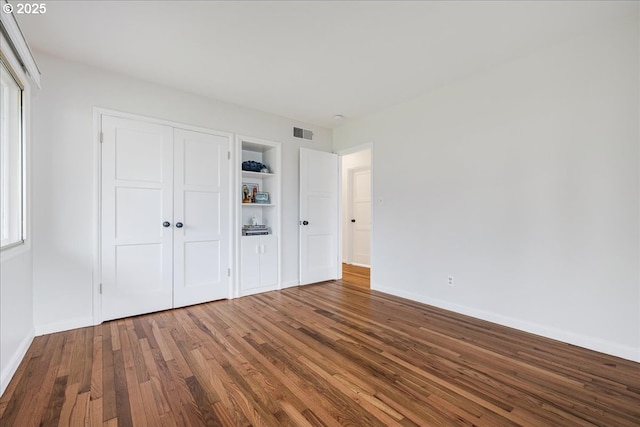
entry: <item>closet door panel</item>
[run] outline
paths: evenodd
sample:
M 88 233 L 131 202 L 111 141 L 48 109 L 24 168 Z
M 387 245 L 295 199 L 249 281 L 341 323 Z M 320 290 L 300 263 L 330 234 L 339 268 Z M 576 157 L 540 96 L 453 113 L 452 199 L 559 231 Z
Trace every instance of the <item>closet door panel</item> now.
M 262 287 L 276 285 L 278 281 L 278 240 L 276 235 L 265 235 L 260 237 L 261 243 L 260 276 L 260 283 Z
M 172 221 L 173 199 L 173 132 L 171 127 L 164 126 L 108 116 L 102 116 L 103 141 L 102 146 L 102 226 L 101 239 L 102 271 L 102 318 L 107 320 L 171 308 L 173 304 L 172 285 L 173 272 L 172 229 L 163 226 L 163 221 Z
M 184 185 L 191 186 L 220 187 L 222 183 L 221 171 L 218 168 L 222 161 L 227 161 L 228 142 L 227 138 L 218 136 L 180 130 L 176 130 L 183 144 L 184 160 Z
M 188 288 L 198 287 L 210 283 L 219 283 L 222 275 L 222 270 L 219 264 L 216 260 L 220 259 L 220 247 L 219 242 L 204 241 L 198 242 L 194 242 L 185 243 L 184 268 L 184 280 L 183 287 Z
M 241 236 L 241 261 L 242 271 L 241 275 L 242 283 L 242 291 L 246 291 L 261 287 L 260 262 L 261 258 L 260 243 L 260 236 Z
M 227 155 L 229 144 L 227 137 L 178 129 L 174 129 L 174 136 L 174 215 L 176 223 L 180 222 L 184 226 L 175 229 L 174 238 L 174 306 L 177 307 L 225 298 L 229 296 L 229 284 L 228 280 L 230 231 L 228 210 L 229 202 L 229 161 Z
M 185 223 L 190 225 L 184 229 L 185 237 L 189 240 L 218 240 L 221 233 L 220 215 L 223 208 L 220 198 L 220 192 L 200 191 L 185 191 L 184 196 L 184 219 Z

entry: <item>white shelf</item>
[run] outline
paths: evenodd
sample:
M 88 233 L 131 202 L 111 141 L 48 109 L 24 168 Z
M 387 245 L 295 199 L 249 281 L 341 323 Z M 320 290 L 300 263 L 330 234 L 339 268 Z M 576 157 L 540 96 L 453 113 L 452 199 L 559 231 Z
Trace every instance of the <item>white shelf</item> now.
M 277 206 L 275 204 L 257 203 L 242 203 L 242 206 L 245 207 L 273 207 Z
M 243 169 L 242 173 L 242 177 L 247 178 L 257 178 L 261 179 L 264 178 L 268 178 L 277 176 L 277 174 L 271 173 L 254 172 L 250 171 L 244 171 Z

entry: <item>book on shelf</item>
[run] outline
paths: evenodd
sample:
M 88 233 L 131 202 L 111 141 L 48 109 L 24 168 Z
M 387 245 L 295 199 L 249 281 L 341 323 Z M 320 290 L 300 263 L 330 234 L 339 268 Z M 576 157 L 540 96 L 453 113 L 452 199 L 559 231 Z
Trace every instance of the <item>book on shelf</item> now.
M 271 234 L 271 228 L 265 225 L 245 225 L 242 229 L 242 235 L 244 236 L 261 235 L 266 235 Z

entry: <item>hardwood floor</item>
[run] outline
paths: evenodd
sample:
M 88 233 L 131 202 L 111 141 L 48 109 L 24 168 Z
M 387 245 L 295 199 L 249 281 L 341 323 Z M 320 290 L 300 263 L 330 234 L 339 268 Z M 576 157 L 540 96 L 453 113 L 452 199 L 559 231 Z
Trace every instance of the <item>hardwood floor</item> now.
M 370 287 L 370 268 L 357 266 L 350 264 L 342 263 L 343 281 L 347 282 L 351 285 L 356 286 L 367 289 L 371 288 Z
M 640 365 L 402 299 L 338 282 L 313 285 L 108 322 L 98 326 L 37 337 L 0 401 L 0 426 L 291 426 L 447 426 L 456 425 L 499 426 L 640 426 Z

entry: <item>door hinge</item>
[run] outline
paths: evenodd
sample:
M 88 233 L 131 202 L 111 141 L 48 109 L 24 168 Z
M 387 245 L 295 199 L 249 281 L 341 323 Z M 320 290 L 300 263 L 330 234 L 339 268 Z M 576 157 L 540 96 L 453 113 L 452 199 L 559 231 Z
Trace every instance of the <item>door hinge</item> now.
M 100 132 L 99 135 L 99 139 L 100 143 L 103 143 L 103 132 Z
M 231 275 L 231 270 L 232 269 L 228 268 L 228 277 L 232 276 Z
M 228 160 L 230 160 L 231 156 L 231 154 L 229 150 L 228 152 Z
M 102 294 L 102 283 L 100 283 L 99 286 L 99 294 Z

